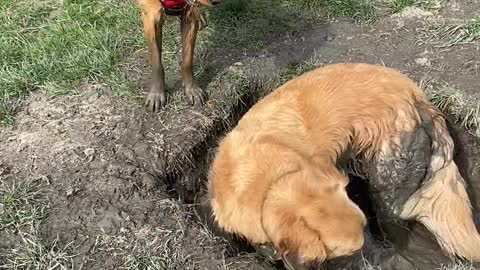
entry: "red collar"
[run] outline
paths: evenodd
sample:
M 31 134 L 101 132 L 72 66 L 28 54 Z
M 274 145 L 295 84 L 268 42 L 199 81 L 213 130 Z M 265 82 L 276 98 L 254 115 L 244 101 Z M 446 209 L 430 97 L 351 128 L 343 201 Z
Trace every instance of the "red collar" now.
M 163 4 L 164 8 L 169 9 L 177 9 L 182 8 L 182 9 L 186 6 L 187 2 L 184 0 L 161 0 L 162 4 Z

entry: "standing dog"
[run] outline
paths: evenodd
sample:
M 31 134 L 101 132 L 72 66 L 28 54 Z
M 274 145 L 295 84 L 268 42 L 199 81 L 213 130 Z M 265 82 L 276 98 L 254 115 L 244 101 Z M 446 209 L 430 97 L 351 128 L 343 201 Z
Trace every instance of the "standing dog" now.
M 197 32 L 202 25 L 206 24 L 203 14 L 202 6 L 210 6 L 220 4 L 221 0 L 137 0 L 137 3 L 141 10 L 145 36 L 149 47 L 151 67 L 151 81 L 150 90 L 145 99 L 145 104 L 149 110 L 156 112 L 166 104 L 164 70 L 161 57 L 162 53 L 162 27 L 164 23 L 164 15 L 180 16 L 181 20 L 182 52 L 182 61 L 181 74 L 182 86 L 188 99 L 191 104 L 203 104 L 206 98 L 206 93 L 198 85 L 193 75 L 193 59 L 196 40 Z
M 380 218 L 401 222 L 407 220 L 420 222 L 433 234 L 445 253 L 480 262 L 480 236 L 473 223 L 470 201 L 465 190 L 464 182 L 452 160 L 453 142 L 446 128 L 443 115 L 429 103 L 424 93 L 407 77 L 392 69 L 366 64 L 336 64 L 314 70 L 286 83 L 252 107 L 229 134 L 221 141 L 209 177 L 209 190 L 214 218 L 220 227 L 226 231 L 242 236 L 255 246 L 270 242 L 283 256 L 287 264 L 300 266 L 305 262 L 347 255 L 360 248 L 363 242 L 364 216 L 348 198 L 345 191 L 347 179 L 339 170 L 341 158 L 347 157 L 361 163 L 360 169 L 365 173 Z

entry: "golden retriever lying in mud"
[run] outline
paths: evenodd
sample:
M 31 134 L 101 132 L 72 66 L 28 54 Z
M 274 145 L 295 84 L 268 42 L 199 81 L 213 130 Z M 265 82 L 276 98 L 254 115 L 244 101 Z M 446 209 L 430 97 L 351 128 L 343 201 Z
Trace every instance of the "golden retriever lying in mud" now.
M 243 237 L 255 246 L 271 242 L 289 268 L 298 270 L 305 263 L 351 254 L 362 247 L 365 217 L 359 208 L 348 198 L 345 189 L 349 179 L 339 169 L 341 157 L 358 161 L 369 182 L 370 189 L 380 216 L 386 219 L 419 221 L 432 233 L 446 254 L 480 262 L 480 237 L 473 222 L 470 202 L 456 164 L 452 161 L 453 143 L 440 112 L 429 103 L 425 95 L 410 79 L 393 69 L 365 64 L 335 64 L 314 70 L 288 82 L 260 101 L 245 114 L 238 124 L 221 142 L 210 172 L 209 189 L 214 219 L 223 230 Z

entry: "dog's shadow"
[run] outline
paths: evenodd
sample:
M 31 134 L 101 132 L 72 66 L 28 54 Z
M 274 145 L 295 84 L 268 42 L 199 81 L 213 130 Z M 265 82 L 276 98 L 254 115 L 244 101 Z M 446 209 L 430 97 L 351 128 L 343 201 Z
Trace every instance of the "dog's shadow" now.
M 201 87 L 208 89 L 209 83 L 221 72 L 233 65 L 239 64 L 247 58 L 257 56 L 273 58 L 274 67 L 278 69 L 294 63 L 299 63 L 313 56 L 316 49 L 320 48 L 332 35 L 328 24 L 309 19 L 297 9 L 284 7 L 279 1 L 258 0 L 254 1 L 240 0 L 225 0 L 218 6 L 208 9 L 208 27 L 198 33 L 199 48 L 195 54 L 195 73 Z M 262 73 L 261 69 L 255 72 Z

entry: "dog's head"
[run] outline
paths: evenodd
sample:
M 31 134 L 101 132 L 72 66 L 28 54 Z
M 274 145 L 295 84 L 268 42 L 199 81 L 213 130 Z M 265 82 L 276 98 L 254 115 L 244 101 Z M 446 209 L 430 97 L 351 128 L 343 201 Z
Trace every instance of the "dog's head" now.
M 264 227 L 278 251 L 283 254 L 284 263 L 292 265 L 291 269 L 302 269 L 301 265 L 321 262 L 326 259 L 350 255 L 362 248 L 364 241 L 364 228 L 366 224 L 365 216 L 358 206 L 349 199 L 345 188 L 348 181 L 345 176 L 339 173 L 335 173 L 330 176 L 324 175 L 314 175 L 310 173 L 301 172 L 297 174 L 293 174 L 276 185 L 269 194 L 264 205 Z
M 221 0 L 187 0 L 187 3 L 194 5 L 213 6 L 220 4 L 223 1 Z
M 330 179 L 321 184 L 319 189 L 316 190 L 316 194 L 310 194 L 309 201 L 305 200 L 304 204 L 305 206 L 302 210 L 302 215 L 310 229 L 317 233 L 324 245 L 327 260 L 328 259 L 343 256 L 351 255 L 362 247 L 364 242 L 364 228 L 366 224 L 366 220 L 365 216 L 359 207 L 351 201 L 346 192 L 346 185 L 348 182 L 343 179 L 337 179 L 335 180 Z M 312 191 L 306 191 L 307 193 Z

